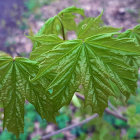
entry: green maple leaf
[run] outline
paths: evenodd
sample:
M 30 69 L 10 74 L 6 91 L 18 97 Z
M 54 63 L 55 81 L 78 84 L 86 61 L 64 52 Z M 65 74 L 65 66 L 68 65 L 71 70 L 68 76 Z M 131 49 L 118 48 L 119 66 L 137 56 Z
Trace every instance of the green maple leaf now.
M 4 110 L 4 119 L 3 128 L 7 128 L 9 132 L 13 132 L 18 138 L 20 132 L 21 134 L 24 130 L 24 104 L 26 99 L 33 104 L 38 112 L 41 116 L 41 117 L 46 119 L 49 120 L 54 121 L 54 112 L 52 108 L 50 108 L 51 104 L 51 102 L 44 88 L 43 84 L 40 84 L 46 80 L 42 79 L 39 82 L 37 81 L 33 83 L 30 82 L 29 79 L 36 75 L 36 74 L 38 70 L 38 66 L 37 62 L 29 60 L 30 59 L 24 58 L 18 58 L 18 57 L 13 59 L 12 57 L 0 57 L 0 100 L 3 104 Z M 48 81 L 45 82 L 48 84 Z
M 63 42 L 63 40 L 58 37 L 56 36 L 58 35 L 51 34 L 49 35 L 44 35 L 32 36 L 28 36 L 28 38 L 29 38 L 33 41 L 38 44 L 38 48 L 37 46 L 36 49 L 33 50 L 30 55 L 30 59 L 38 62 L 42 64 L 43 64 L 46 59 L 47 59 L 46 57 L 46 53 L 52 49 L 57 45 Z M 53 71 L 51 69 L 51 73 L 45 77 L 48 78 L 50 80 L 52 80 L 56 74 L 55 68 Z
M 58 36 L 54 34 L 49 34 L 51 35 L 43 35 L 33 36 L 29 36 L 27 37 L 33 41 L 38 44 L 38 45 L 35 50 L 32 51 L 30 55 L 30 59 L 33 60 L 37 61 L 41 63 L 45 58 L 45 53 L 50 50 L 57 45 L 63 42 L 63 40 L 58 37 Z
M 137 73 L 138 69 L 137 65 L 131 65 L 127 58 L 133 56 L 140 55 L 140 49 L 132 40 L 128 39 L 120 39 L 116 38 L 111 34 L 104 34 L 100 35 L 94 36 L 88 38 L 83 41 L 79 39 L 75 40 L 66 41 L 56 46 L 49 51 L 45 53 L 46 57 L 45 61 L 41 65 L 40 69 L 37 75 L 33 80 L 33 81 L 45 75 L 49 75 L 51 71 L 49 70 L 55 68 L 57 72 L 56 76 L 53 80 L 48 87 L 48 89 L 53 89 L 53 93 L 51 95 L 51 99 L 53 100 L 53 104 L 56 110 L 60 109 L 63 106 L 69 104 L 74 94 L 78 89 L 81 84 L 84 89 L 85 101 L 85 105 L 89 105 L 92 107 L 92 111 L 97 113 L 102 114 L 104 110 L 108 103 L 108 97 L 111 96 L 117 97 L 116 92 L 114 92 L 114 87 L 117 87 L 120 92 L 127 98 L 128 98 L 130 94 L 134 94 L 137 86 L 136 81 L 137 83 Z
M 133 39 L 136 44 L 140 47 L 140 25 L 135 26 L 133 29 L 129 29 L 119 35 L 118 34 L 118 38 L 129 38 Z M 140 57 L 137 57 L 137 61 L 139 67 L 140 65 Z
M 121 38 L 129 38 L 133 39 L 136 44 L 140 46 L 140 25 L 138 25 L 132 29 L 129 29 L 122 33 L 117 37 Z
M 112 33 L 117 32 L 121 30 L 121 28 L 116 28 L 109 26 L 104 26 L 103 23 L 102 19 L 103 11 L 99 16 L 94 18 L 92 17 L 85 18 L 84 20 L 80 22 L 77 28 L 77 35 L 79 39 L 84 39 L 91 36 L 101 34 L 108 33 Z

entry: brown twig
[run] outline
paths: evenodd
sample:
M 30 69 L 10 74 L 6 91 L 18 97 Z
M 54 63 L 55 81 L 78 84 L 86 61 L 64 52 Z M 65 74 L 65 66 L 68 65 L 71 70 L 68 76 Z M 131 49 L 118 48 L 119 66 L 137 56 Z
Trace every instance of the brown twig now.
M 98 117 L 98 114 L 95 114 L 86 119 L 82 121 L 75 124 L 73 124 L 69 126 L 59 130 L 53 132 L 49 134 L 42 137 L 41 139 L 44 140 L 48 139 L 53 136 L 65 131 L 69 130 L 78 126 L 80 126 L 86 123 L 87 123 L 92 120 Z M 120 113 L 116 114 L 118 113 L 112 111 L 107 108 L 105 110 L 106 113 L 114 116 L 117 118 L 127 122 L 127 118 L 123 117 L 125 116 L 120 115 Z M 84 96 L 78 93 L 75 93 L 77 97 L 83 100 L 85 99 Z
M 117 112 L 112 111 L 107 108 L 105 110 L 106 114 L 107 113 L 114 116 L 119 119 L 124 120 L 122 121 L 127 121 L 127 117 L 126 119 L 124 116 L 123 117 L 119 111 L 119 113 Z M 82 95 L 76 92 L 77 93 L 75 93 L 77 97 L 83 100 L 86 98 Z
M 50 137 L 58 134 L 65 131 L 69 130 L 78 126 L 80 126 L 86 123 L 87 123 L 95 118 L 99 117 L 98 116 L 98 114 L 95 114 L 86 119 L 82 121 L 75 124 L 70 125 L 70 126 L 64 128 L 53 132 L 47 135 L 42 137 L 42 140 L 44 140 L 50 138 Z
M 128 121 L 127 118 L 126 118 L 118 113 L 117 115 L 117 113 L 112 111 L 107 108 L 105 110 L 106 113 L 116 117 L 117 118 L 127 122 Z

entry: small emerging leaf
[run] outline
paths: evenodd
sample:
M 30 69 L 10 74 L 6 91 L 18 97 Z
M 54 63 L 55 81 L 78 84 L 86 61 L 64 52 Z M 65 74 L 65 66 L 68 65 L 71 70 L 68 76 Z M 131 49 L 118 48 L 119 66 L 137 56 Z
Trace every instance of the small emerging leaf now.
M 37 35 L 45 34 L 46 35 L 51 34 L 55 34 L 57 35 L 61 33 L 62 32 L 61 29 L 62 31 L 62 26 L 64 26 L 64 29 L 71 30 L 76 30 L 76 25 L 75 20 L 76 16 L 72 14 L 79 14 L 83 16 L 85 16 L 84 14 L 84 10 L 80 8 L 77 8 L 73 6 L 71 7 L 69 7 L 65 9 L 58 13 L 59 14 L 47 20 L 43 26 L 39 31 Z

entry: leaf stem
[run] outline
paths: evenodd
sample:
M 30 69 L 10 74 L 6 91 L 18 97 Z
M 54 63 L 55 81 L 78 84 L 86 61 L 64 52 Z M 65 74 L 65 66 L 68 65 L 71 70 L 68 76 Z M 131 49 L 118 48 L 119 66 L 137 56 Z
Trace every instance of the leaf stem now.
M 64 28 L 64 26 L 60 17 L 57 15 L 58 18 L 61 24 L 62 30 L 63 41 L 64 40 L 66 40 Z

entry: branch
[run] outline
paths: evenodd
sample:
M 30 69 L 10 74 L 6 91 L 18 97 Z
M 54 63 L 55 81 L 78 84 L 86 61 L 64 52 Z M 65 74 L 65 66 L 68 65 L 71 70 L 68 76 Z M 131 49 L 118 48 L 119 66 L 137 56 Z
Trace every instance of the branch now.
M 122 115 L 119 111 L 119 114 L 118 112 L 114 112 L 110 110 L 107 108 L 106 107 L 105 112 L 116 117 L 117 118 L 127 122 L 127 118 L 126 118 L 123 116 Z M 83 100 L 85 99 L 83 95 L 82 95 L 77 92 L 75 93 L 77 97 Z
M 87 123 L 92 120 L 98 117 L 98 114 L 95 114 L 86 119 L 82 121 L 75 124 L 73 124 L 69 126 L 59 130 L 53 132 L 49 134 L 42 137 L 42 140 L 48 139 L 49 138 L 60 133 L 74 128 L 78 126 L 80 126 L 86 123 Z M 116 117 L 117 118 L 127 122 L 127 118 L 124 117 L 118 113 L 117 115 L 117 113 L 112 111 L 107 108 L 106 107 L 105 112 Z M 77 97 L 83 100 L 85 99 L 84 96 L 78 93 L 75 93 Z
M 123 115 L 119 112 L 121 111 L 117 111 L 119 110 L 114 106 L 112 105 L 110 101 L 108 101 L 108 105 L 112 110 L 120 115 Z
M 82 121 L 75 124 L 73 124 L 69 126 L 59 130 L 53 132 L 47 135 L 42 137 L 42 140 L 50 138 L 50 137 L 58 134 L 65 131 L 69 130 L 78 126 L 80 126 L 86 123 L 87 123 L 95 118 L 99 117 L 98 116 L 98 114 L 95 114 L 86 119 Z
M 126 118 L 123 116 L 119 114 L 117 114 L 117 113 L 112 111 L 107 108 L 105 110 L 106 113 L 116 117 L 117 118 L 127 122 L 128 121 L 127 118 Z

